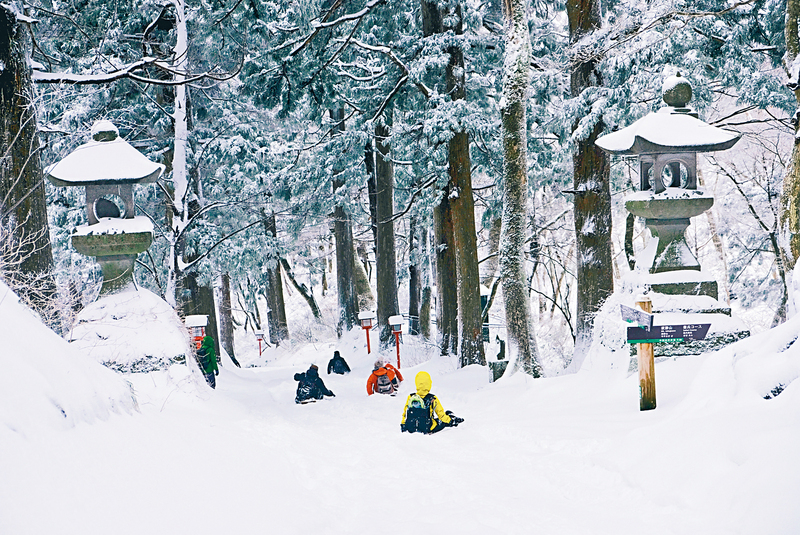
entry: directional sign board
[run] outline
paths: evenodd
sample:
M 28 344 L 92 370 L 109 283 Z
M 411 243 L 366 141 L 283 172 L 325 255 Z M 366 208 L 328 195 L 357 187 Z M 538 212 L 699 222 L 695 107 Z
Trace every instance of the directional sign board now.
M 649 329 L 638 327 L 628 327 L 627 332 L 628 343 L 642 344 L 643 343 L 659 343 L 663 342 L 672 343 L 696 340 L 704 340 L 710 328 L 711 324 L 689 324 L 687 325 L 674 325 L 654 326 Z
M 653 324 L 653 315 L 638 309 L 626 306 L 621 304 L 620 307 L 622 319 L 629 323 L 635 323 L 641 327 L 647 328 L 651 328 Z

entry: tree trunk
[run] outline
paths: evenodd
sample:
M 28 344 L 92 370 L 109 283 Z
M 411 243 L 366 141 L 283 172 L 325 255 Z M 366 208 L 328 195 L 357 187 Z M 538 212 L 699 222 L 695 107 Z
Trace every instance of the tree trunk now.
M 571 368 L 578 369 L 590 347 L 592 338 L 593 318 L 605 299 L 613 292 L 613 267 L 611 236 L 612 227 L 610 185 L 610 167 L 607 156 L 595 145 L 595 141 L 602 131 L 603 124 L 599 121 L 585 139 L 576 140 L 573 152 L 573 171 L 575 198 L 574 215 L 577 249 L 577 274 L 576 344 Z M 571 45 L 577 46 L 578 41 L 601 26 L 600 0 L 567 0 L 567 10 Z M 597 59 L 592 55 L 575 53 L 571 73 L 571 95 L 576 98 L 586 89 L 600 83 L 601 75 L 596 69 Z M 572 129 L 577 128 L 577 120 Z
M 510 346 L 516 356 L 513 367 L 521 369 L 534 377 L 540 377 L 542 373 L 532 320 L 526 281 L 525 259 L 527 191 L 527 151 L 526 94 L 529 83 L 530 57 L 531 52 L 527 18 L 527 2 L 523 0 L 509 0 L 505 2 L 506 12 L 506 21 L 503 100 L 506 104 L 501 110 L 504 158 L 503 177 L 504 183 L 502 225 L 500 241 L 500 264 L 507 330 Z
M 305 284 L 298 282 L 294 276 L 290 265 L 285 258 L 280 258 L 280 262 L 287 277 L 291 283 L 304 299 L 309 306 L 315 319 L 321 320 L 321 312 L 312 293 Z
M 181 281 L 180 304 L 181 316 L 194 315 L 208 315 L 208 323 L 206 327 L 206 334 L 212 337 L 215 342 L 215 351 L 219 356 L 220 341 L 213 288 L 209 285 L 202 285 L 197 281 L 197 272 L 191 271 L 183 276 Z
M 392 217 L 394 212 L 393 197 L 394 184 L 393 167 L 390 157 L 391 109 L 387 109 L 383 117 L 375 123 L 376 202 L 377 232 L 376 264 L 377 319 L 380 330 L 379 338 L 382 347 L 388 346 L 389 342 L 393 340 L 392 329 L 388 322 L 388 318 L 399 313 L 397 293 L 397 279 L 395 249 L 394 224 Z
M 795 135 L 791 158 L 785 174 L 781 202 L 780 218 L 782 247 L 785 253 L 786 264 L 784 269 L 791 271 L 800 255 L 800 106 L 794 116 Z M 800 105 L 800 77 L 794 64 L 800 55 L 800 0 L 787 0 L 785 24 L 785 35 L 786 49 L 785 64 L 788 70 L 790 84 L 796 84 L 793 88 L 796 100 Z
M 490 256 L 482 263 L 483 276 L 481 278 L 481 285 L 489 286 L 495 277 L 499 262 L 499 247 L 502 224 L 502 217 L 493 218 L 489 231 L 488 250 Z
M 434 228 L 438 297 L 437 308 L 438 328 L 440 336 L 441 355 L 457 352 L 458 344 L 458 307 L 456 281 L 457 279 L 452 214 L 450 204 L 450 184 L 444 190 L 440 204 L 434 208 Z
M 421 271 L 420 262 L 423 257 L 420 247 L 420 241 L 416 235 L 419 233 L 418 224 L 415 216 L 410 217 L 409 234 L 409 248 L 410 252 L 409 265 L 409 305 L 408 309 L 409 319 L 409 334 L 419 334 L 420 328 L 420 303 L 422 286 L 421 283 Z
M 351 330 L 357 321 L 357 301 L 354 283 L 354 248 L 352 230 L 352 223 L 349 215 L 343 205 L 336 205 L 334 209 L 334 233 L 336 244 L 336 262 L 339 309 L 339 317 L 337 323 L 337 333 L 340 337 L 344 332 Z M 344 112 L 343 107 L 330 111 L 333 121 L 337 123 L 336 131 L 340 132 L 344 131 Z M 334 196 L 338 189 L 345 186 L 344 182 L 337 178 L 342 170 L 334 170 L 333 188 Z
M 267 213 L 262 209 L 263 220 L 266 236 L 273 239 L 273 254 L 268 254 L 266 274 L 267 284 L 268 321 L 270 342 L 277 347 L 284 340 L 289 339 L 288 325 L 286 317 L 280 261 L 280 254 L 278 250 L 276 221 L 274 212 Z
M 231 293 L 230 286 L 230 276 L 227 272 L 222 274 L 221 279 L 219 311 L 219 325 L 220 343 L 222 347 L 237 367 L 241 367 L 235 357 L 234 346 L 234 329 L 232 313 Z
M 375 297 L 372 292 L 369 282 L 369 276 L 366 270 L 364 262 L 359 260 L 358 250 L 354 250 L 354 267 L 353 271 L 354 281 L 354 285 L 358 306 L 357 310 L 361 311 L 372 310 L 375 305 Z
M 365 166 L 367 170 L 367 178 L 368 194 L 371 229 L 373 236 L 373 252 L 377 247 L 378 233 L 377 204 L 377 200 L 376 195 L 377 193 L 375 163 L 375 156 L 371 141 L 365 145 Z
M 431 282 L 432 278 L 431 274 L 430 257 L 428 246 L 428 241 L 429 231 L 427 227 L 421 231 L 421 248 L 420 246 L 421 257 L 418 263 L 421 273 L 421 281 L 422 291 L 420 304 L 419 323 L 420 333 L 426 341 L 431 338 L 431 325 L 430 316 L 432 296 Z
M 14 14 L 6 7 L 0 4 L 0 102 L 0 214 L 0 221 L 15 241 L 14 246 L 2 248 L 6 251 L 3 260 L 7 270 L 5 275 L 25 300 L 35 308 L 44 308 L 55 296 L 55 285 L 52 274 L 53 262 L 46 208 L 45 190 L 39 152 L 40 148 L 37 130 L 32 86 L 27 59 L 26 33 Z
M 486 365 L 482 338 L 482 309 L 480 301 L 480 284 L 478 264 L 476 227 L 474 213 L 474 201 L 471 182 L 471 166 L 468 135 L 464 130 L 455 133 L 448 144 L 449 174 L 454 194 L 451 204 L 457 275 L 459 324 L 461 328 L 460 362 L 463 367 L 472 364 Z M 447 91 L 453 101 L 465 99 L 465 68 L 462 48 L 452 45 L 447 49 L 450 57 L 446 70 L 446 83 Z M 456 35 L 463 35 L 463 18 L 460 3 L 455 8 L 454 19 L 456 23 L 454 30 Z

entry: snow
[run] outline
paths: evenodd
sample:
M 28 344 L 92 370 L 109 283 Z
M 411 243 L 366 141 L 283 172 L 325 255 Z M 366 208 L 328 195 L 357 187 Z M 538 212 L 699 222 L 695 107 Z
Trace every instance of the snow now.
M 633 200 L 642 201 L 658 200 L 696 198 L 713 198 L 712 194 L 706 194 L 702 188 L 690 190 L 684 188 L 668 187 L 663 191 L 658 194 L 651 190 L 639 190 L 626 195 L 625 201 Z
M 132 393 L 124 378 L 91 360 L 43 325 L 36 316 L 19 303 L 19 298 L 0 280 L 0 323 L 4 337 L 4 347 L 0 355 L 0 366 L 4 372 L 0 374 L 0 449 L 4 462 L 14 464 L 20 451 L 8 447 L 13 443 L 23 447 L 39 433 L 47 430 L 59 432 L 74 428 L 77 424 L 109 420 L 114 413 L 130 414 L 136 407 Z M 0 533 L 15 533 L 5 528 L 7 500 L 4 496 L 14 489 L 7 478 L 4 464 L 0 469 L 0 499 L 5 505 L 0 510 Z
M 80 311 L 70 335 L 71 344 L 82 353 L 114 369 L 123 371 L 165 369 L 177 358 L 183 358 L 191 354 L 188 332 L 174 310 L 162 299 L 148 290 L 141 288 L 137 290 L 116 293 L 101 298 Z
M 127 234 L 148 232 L 153 233 L 153 225 L 151 220 L 145 216 L 135 216 L 132 218 L 99 218 L 98 223 L 81 225 L 77 226 L 73 231 L 73 235 L 80 236 L 93 235 L 116 234 Z
M 80 146 L 60 161 L 48 167 L 46 171 L 56 185 L 60 186 L 118 182 L 127 183 L 137 182 L 141 183 L 155 181 L 163 172 L 165 166 L 151 161 L 123 139 L 117 138 L 112 141 L 92 141 Z
M 671 108 L 663 108 L 658 112 L 649 114 L 623 129 L 600 137 L 596 142 L 599 147 L 611 153 L 626 153 L 639 152 L 633 148 L 639 144 L 639 139 L 661 147 L 667 147 L 672 149 L 676 152 L 688 151 L 699 152 L 710 150 L 720 150 L 731 147 L 742 135 L 715 127 L 708 124 L 687 114 L 670 113 Z
M 715 353 L 656 364 L 658 409 L 639 412 L 637 376 L 611 364 L 622 354 L 595 343 L 580 373 L 536 380 L 520 374 L 489 384 L 489 370 L 476 365 L 458 370 L 456 357 L 438 357 L 436 349 L 407 336 L 401 350 L 405 380 L 397 397 L 366 396 L 365 383 L 377 353 L 367 354 L 363 332 L 357 328 L 338 341 L 289 342 L 259 358 L 251 336 L 237 340 L 240 361 L 257 365 L 238 369 L 223 361 L 216 391 L 205 386 L 195 366 L 175 365 L 166 370 L 117 376 L 80 356 L 7 297 L 0 301 L 1 324 L 12 329 L 11 351 L 4 351 L 0 411 L 0 533 L 26 534 L 253 533 L 369 533 L 386 518 L 395 533 L 540 534 L 788 534 L 800 531 L 800 458 L 800 369 L 799 318 Z M 465 418 L 464 424 L 432 436 L 402 434 L 399 429 L 402 406 L 419 370 L 431 373 L 434 391 L 445 408 Z M 322 375 L 337 397 L 310 405 L 294 405 L 295 374 L 315 362 L 323 371 L 334 350 L 339 350 L 354 371 L 345 376 Z M 52 391 L 69 415 L 86 400 L 104 400 L 106 420 L 87 418 L 67 428 L 50 401 Z M 107 400 L 127 392 L 123 378 L 132 383 L 140 410 L 110 411 Z M 133 329 L 141 338 L 158 337 L 150 324 Z M 50 382 L 26 380 L 33 369 L 48 376 Z M 784 385 L 781 394 L 765 399 L 778 385 Z M 74 376 L 91 375 L 91 387 Z

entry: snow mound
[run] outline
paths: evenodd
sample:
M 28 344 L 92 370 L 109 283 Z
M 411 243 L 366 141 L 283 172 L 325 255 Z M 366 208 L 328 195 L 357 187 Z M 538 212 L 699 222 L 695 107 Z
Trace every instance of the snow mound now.
M 174 309 L 158 296 L 146 289 L 118 293 L 104 297 L 88 306 L 78 314 L 77 323 L 71 335 L 71 343 L 85 353 L 108 367 L 121 372 L 146 372 L 163 369 L 191 354 L 189 338 L 187 331 Z
M 24 435 L 38 427 L 70 428 L 79 422 L 90 422 L 107 419 L 110 413 L 130 412 L 136 409 L 136 401 L 127 382 L 116 374 L 89 359 L 49 329 L 29 310 L 20 303 L 18 298 L 4 283 L 0 281 L 0 322 L 5 332 L 14 334 L 4 337 L 4 349 L 0 354 L 0 367 L 4 371 L 0 376 L 0 430 L 9 430 Z

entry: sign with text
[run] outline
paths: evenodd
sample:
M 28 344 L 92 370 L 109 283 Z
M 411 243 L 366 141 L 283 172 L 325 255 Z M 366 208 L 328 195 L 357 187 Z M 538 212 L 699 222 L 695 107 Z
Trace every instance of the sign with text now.
M 649 329 L 638 327 L 628 327 L 627 332 L 628 343 L 633 343 L 637 344 L 646 343 L 673 343 L 696 340 L 697 341 L 704 340 L 710 328 L 711 324 L 688 324 L 686 325 L 674 325 L 654 326 Z
M 620 307 L 622 319 L 629 323 L 635 323 L 641 327 L 648 328 L 652 328 L 653 322 L 653 315 L 636 308 L 629 307 L 621 304 Z

